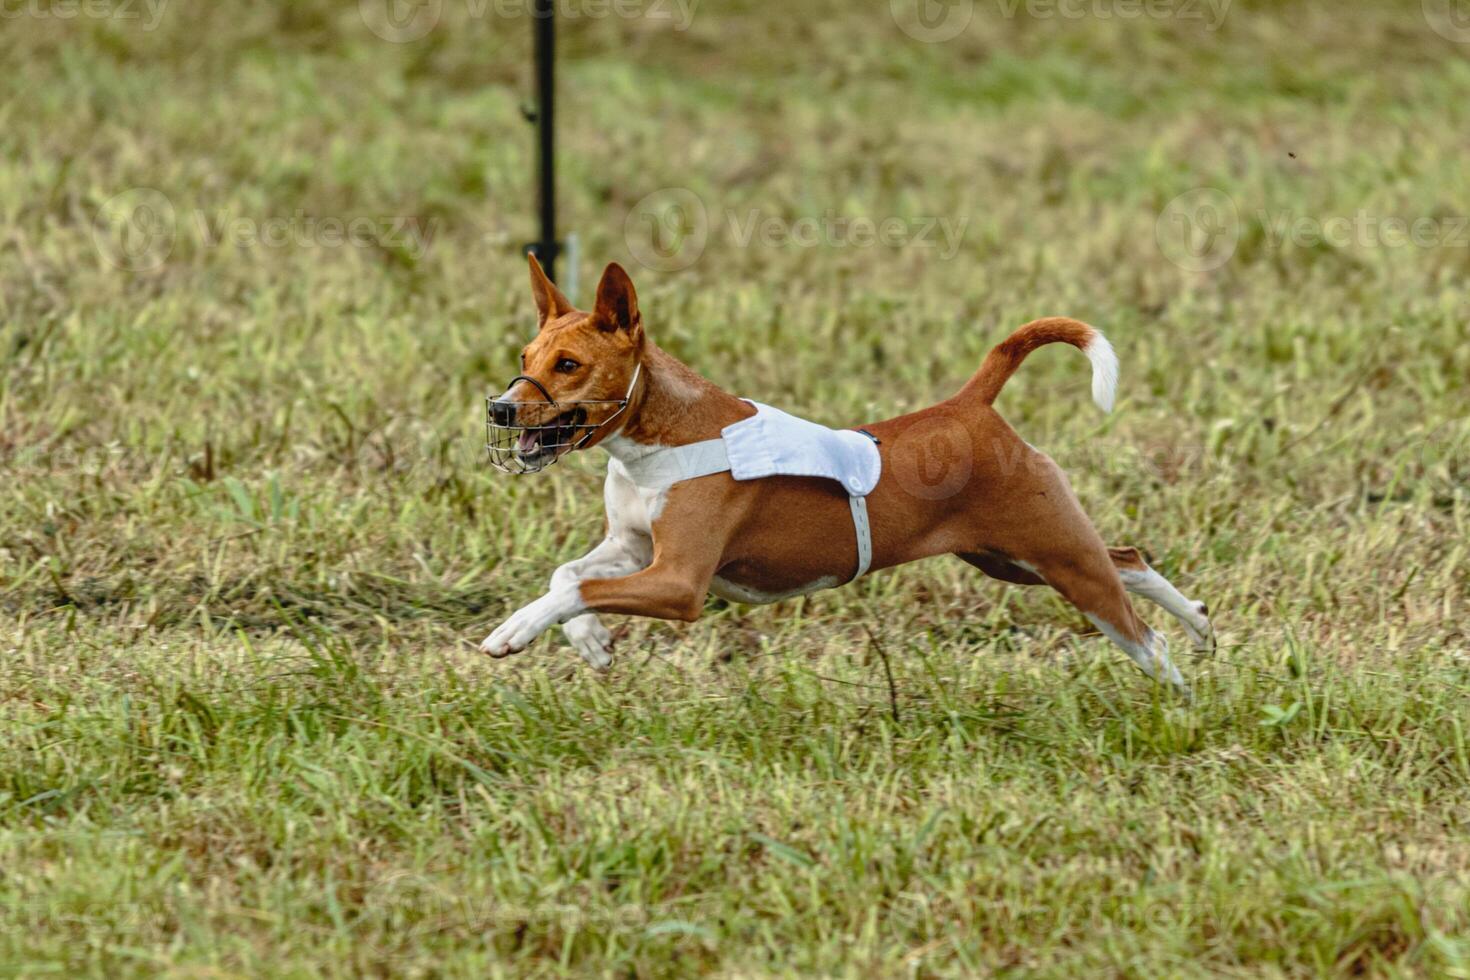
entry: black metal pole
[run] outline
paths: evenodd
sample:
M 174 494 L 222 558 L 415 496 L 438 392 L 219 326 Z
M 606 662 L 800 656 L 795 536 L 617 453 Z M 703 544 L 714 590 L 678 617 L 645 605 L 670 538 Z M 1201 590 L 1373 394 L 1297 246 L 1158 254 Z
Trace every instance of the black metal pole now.
M 539 239 L 532 247 L 549 278 L 556 280 L 555 268 L 559 249 L 556 231 L 555 184 L 555 121 L 554 110 L 555 84 L 554 73 L 555 41 L 554 0 L 535 0 L 532 6 L 535 36 L 535 52 L 537 87 L 536 118 L 538 141 L 539 202 Z

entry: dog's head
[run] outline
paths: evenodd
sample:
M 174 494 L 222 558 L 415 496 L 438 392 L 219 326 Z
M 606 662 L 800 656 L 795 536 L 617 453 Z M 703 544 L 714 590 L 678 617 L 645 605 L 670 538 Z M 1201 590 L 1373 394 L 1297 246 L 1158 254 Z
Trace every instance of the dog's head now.
M 578 311 L 546 276 L 536 257 L 530 256 L 530 279 L 539 319 L 539 331 L 521 353 L 521 373 L 488 407 L 493 460 L 497 433 L 503 442 L 505 468 L 520 472 L 537 471 L 573 449 L 591 447 L 614 432 L 633 394 L 643 350 L 644 334 L 633 283 L 624 269 L 615 263 L 607 267 L 599 284 L 593 312 Z

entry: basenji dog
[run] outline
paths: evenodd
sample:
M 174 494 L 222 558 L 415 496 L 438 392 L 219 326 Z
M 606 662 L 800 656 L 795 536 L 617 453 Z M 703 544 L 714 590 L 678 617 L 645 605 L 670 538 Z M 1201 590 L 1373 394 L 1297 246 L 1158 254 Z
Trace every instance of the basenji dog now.
M 630 475 L 640 460 L 665 448 L 721 438 L 722 430 L 754 414 L 754 405 L 722 390 L 653 343 L 645 330 L 633 283 L 622 267 L 612 263 L 602 275 L 591 312 L 576 310 L 531 257 L 530 276 L 540 327 L 521 355 L 521 375 L 488 404 L 491 424 L 515 434 L 508 469 L 537 471 L 569 452 L 599 447 L 611 455 L 605 484 L 606 536 L 589 553 L 554 570 L 548 591 L 510 616 L 479 647 L 494 657 L 520 652 L 556 623 L 585 660 L 599 669 L 611 665 L 611 635 L 598 616 L 617 613 L 691 622 L 701 614 L 708 593 L 743 603 L 772 602 L 846 582 L 857 569 L 848 492 L 833 480 L 800 476 L 739 480 L 722 471 L 656 488 L 638 484 Z M 1003 385 L 1029 354 L 1047 343 L 1070 344 L 1091 360 L 1094 399 L 1105 412 L 1113 407 L 1117 360 L 1104 335 L 1078 320 L 1052 316 L 1026 324 L 989 352 L 975 374 L 952 398 L 920 411 L 862 426 L 881 454 L 881 477 L 867 495 L 872 571 L 938 555 L 954 555 L 995 579 L 1022 585 L 1048 585 L 1057 591 L 1150 677 L 1188 694 L 1163 638 L 1139 620 L 1125 593 L 1147 597 L 1179 620 L 1198 650 L 1214 646 L 1206 604 L 1186 598 L 1131 547 L 1108 547 L 1088 519 L 1062 470 L 1048 457 L 1022 440 L 992 406 Z

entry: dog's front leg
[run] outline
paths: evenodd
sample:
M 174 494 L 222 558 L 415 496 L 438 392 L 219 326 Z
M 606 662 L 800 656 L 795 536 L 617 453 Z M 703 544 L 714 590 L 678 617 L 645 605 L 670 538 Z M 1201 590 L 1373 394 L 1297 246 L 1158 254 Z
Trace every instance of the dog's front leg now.
M 549 592 L 514 614 L 481 644 L 481 650 L 496 657 L 521 651 L 552 625 L 569 623 L 588 613 L 615 613 L 689 621 L 699 616 L 711 581 L 722 560 L 730 535 L 746 512 L 710 487 L 700 494 L 691 486 L 681 498 L 678 487 L 670 494 L 661 518 L 652 526 L 652 539 L 620 532 L 615 523 L 604 543 L 565 572 L 559 569 Z
M 713 569 L 706 572 L 695 568 L 656 561 L 652 566 L 634 574 L 614 579 L 590 579 L 580 583 L 579 592 L 583 608 L 600 612 L 642 616 L 661 619 L 690 622 L 698 618 L 702 611 Z
M 551 590 L 578 583 L 588 578 L 629 574 L 647 566 L 649 556 L 646 544 L 626 538 L 609 538 L 583 559 L 560 566 L 551 577 Z M 563 631 L 572 646 L 587 663 L 599 670 L 607 670 L 612 664 L 612 634 L 594 613 L 584 613 L 564 622 Z
M 578 593 L 583 609 L 595 612 L 634 615 L 670 620 L 693 621 L 701 614 L 709 587 L 725 548 L 725 539 L 721 528 L 704 526 L 699 534 L 685 534 L 657 549 L 651 564 L 643 570 L 617 578 L 586 578 L 580 584 Z
M 578 611 L 581 602 L 576 586 L 587 577 L 614 576 L 633 572 L 647 564 L 634 542 L 621 535 L 610 535 L 587 555 L 559 567 L 552 574 L 549 592 L 516 612 L 481 643 L 480 650 L 493 656 L 500 657 L 521 651 L 554 624 L 562 623 L 569 639 L 580 655 L 596 668 L 603 669 L 610 665 L 610 635 L 595 615 Z
M 717 541 L 701 540 L 689 551 L 657 554 L 649 568 L 617 578 L 585 578 L 578 581 L 566 581 L 513 615 L 480 646 L 483 651 L 499 658 L 521 650 L 552 625 L 569 622 L 585 614 L 601 612 L 644 616 L 662 619 L 692 621 L 700 615 L 711 579 L 717 567 L 721 546 Z

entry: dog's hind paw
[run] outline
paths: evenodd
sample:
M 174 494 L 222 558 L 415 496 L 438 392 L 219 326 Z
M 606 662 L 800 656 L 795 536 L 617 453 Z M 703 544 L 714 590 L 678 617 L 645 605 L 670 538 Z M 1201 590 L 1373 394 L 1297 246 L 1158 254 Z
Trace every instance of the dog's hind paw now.
M 1195 652 L 1212 657 L 1216 651 L 1217 642 L 1213 626 L 1208 617 L 1208 608 L 1204 602 L 1192 601 L 1194 616 L 1181 620 Z
M 574 648 L 587 663 L 597 670 L 607 670 L 614 660 L 611 654 L 612 636 L 610 632 L 595 615 L 587 614 L 571 620 L 563 625 L 563 631 Z

